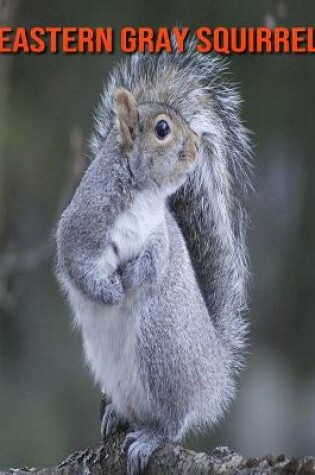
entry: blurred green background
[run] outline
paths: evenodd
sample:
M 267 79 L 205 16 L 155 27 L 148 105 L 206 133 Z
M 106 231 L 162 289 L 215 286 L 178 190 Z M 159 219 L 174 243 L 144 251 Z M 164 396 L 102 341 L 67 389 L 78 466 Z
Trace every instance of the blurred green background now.
M 98 415 L 99 391 L 94 385 L 83 362 L 80 338 L 72 329 L 69 309 L 54 279 L 52 259 L 43 260 L 49 235 L 58 215 L 61 202 L 75 156 L 86 152 L 92 124 L 92 114 L 105 78 L 119 57 L 119 53 L 112 55 L 22 55 L 0 57 L 0 466 L 50 466 L 77 449 L 97 444 L 100 440 Z M 243 118 L 255 134 L 254 183 L 257 191 L 248 198 L 248 205 L 251 222 L 248 237 L 252 274 L 250 294 L 251 347 L 246 370 L 242 375 L 238 398 L 228 416 L 210 436 L 186 441 L 190 447 L 207 450 L 218 444 L 227 444 L 247 456 L 285 452 L 290 455 L 315 454 L 315 237 L 315 171 L 314 148 L 315 58 L 311 55 L 235 55 L 230 59 L 233 76 L 240 84 L 244 101 Z M 196 0 L 192 1 L 96 0 L 89 2 L 82 0 L 19 0 L 9 23 L 26 27 L 37 25 L 111 26 L 118 28 L 125 25 L 172 26 L 177 23 L 191 27 L 227 25 L 315 25 L 315 2 L 230 0 L 222 1 Z M 2 15 L 1 24 L 8 24 Z

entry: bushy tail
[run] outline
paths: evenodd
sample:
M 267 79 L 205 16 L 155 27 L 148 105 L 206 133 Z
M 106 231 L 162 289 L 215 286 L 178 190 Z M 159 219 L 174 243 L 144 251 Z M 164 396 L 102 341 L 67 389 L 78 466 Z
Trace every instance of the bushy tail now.
M 171 199 L 170 206 L 184 234 L 198 281 L 211 317 L 229 356 L 228 366 L 236 368 L 241 364 L 240 355 L 245 344 L 246 328 L 243 318 L 243 312 L 246 307 L 246 281 L 245 214 L 241 198 L 249 184 L 247 173 L 250 148 L 247 131 L 242 124 L 239 114 L 240 100 L 236 89 L 226 78 L 226 62 L 219 56 L 212 54 L 200 54 L 196 52 L 196 41 L 191 37 L 185 53 L 159 54 L 137 54 L 130 57 L 115 69 L 105 90 L 97 116 L 97 129 L 93 142 L 94 148 L 99 149 L 113 124 L 113 91 L 120 85 L 132 91 L 138 103 L 151 102 L 164 103 L 173 108 L 185 119 L 201 139 L 200 159 L 198 165 L 185 184 Z

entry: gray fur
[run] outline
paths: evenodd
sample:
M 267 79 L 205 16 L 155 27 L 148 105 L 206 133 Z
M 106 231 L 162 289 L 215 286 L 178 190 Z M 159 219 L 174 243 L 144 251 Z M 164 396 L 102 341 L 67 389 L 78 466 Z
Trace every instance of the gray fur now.
M 158 54 L 136 54 L 121 63 L 113 72 L 103 94 L 101 103 L 96 116 L 96 131 L 92 141 L 92 148 L 95 154 L 99 150 L 112 127 L 113 117 L 112 96 L 116 87 L 123 86 L 132 92 L 139 103 L 154 102 L 166 104 L 178 112 L 201 138 L 201 160 L 181 189 L 174 194 L 170 201 L 171 209 L 184 235 L 200 287 L 218 330 L 219 334 L 230 353 L 229 362 L 233 372 L 242 366 L 242 357 L 247 329 L 242 315 L 246 309 L 246 291 L 247 261 L 245 239 L 246 215 L 242 201 L 243 195 L 251 185 L 248 176 L 250 157 L 250 146 L 249 135 L 239 116 L 240 99 L 237 89 L 228 79 L 226 60 L 217 55 L 196 53 L 196 40 L 192 37 L 186 44 L 186 53 Z
M 244 212 L 238 194 L 248 182 L 244 171 L 249 151 L 247 135 L 238 116 L 238 99 L 235 90 L 223 81 L 224 65 L 216 56 L 195 54 L 195 45 L 191 41 L 188 53 L 165 55 L 134 55 L 115 70 L 105 91 L 97 118 L 97 130 L 93 142 L 94 159 L 60 221 L 57 234 L 59 278 L 69 297 L 77 323 L 82 331 L 85 353 L 96 380 L 106 391 L 112 403 L 103 417 L 104 432 L 109 432 L 125 420 L 136 426 L 127 438 L 128 473 L 134 475 L 143 470 L 151 453 L 163 441 L 180 439 L 187 430 L 212 426 L 222 415 L 234 395 L 234 376 L 241 363 L 247 329 L 242 317 L 245 304 L 246 257 L 244 239 Z M 159 174 L 151 180 L 152 171 L 144 166 L 147 150 L 138 138 L 131 153 L 125 158 L 118 148 L 114 94 L 118 87 L 129 89 L 139 105 L 140 117 L 167 111 L 173 117 L 182 133 L 171 150 L 165 150 L 157 162 Z M 143 206 L 154 214 L 146 236 L 135 255 L 124 258 L 115 242 L 115 227 L 120 218 L 131 214 L 136 202 L 140 214 Z M 199 157 L 196 165 L 188 170 L 185 182 L 174 186 L 162 181 L 170 173 L 173 157 L 177 157 L 191 129 L 200 137 Z M 162 180 L 155 189 L 157 178 Z

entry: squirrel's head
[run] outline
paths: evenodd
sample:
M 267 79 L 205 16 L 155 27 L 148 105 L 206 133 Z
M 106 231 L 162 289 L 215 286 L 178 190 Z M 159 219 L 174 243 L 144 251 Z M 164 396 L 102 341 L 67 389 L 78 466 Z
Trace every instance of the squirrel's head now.
M 138 104 L 131 92 L 123 88 L 118 88 L 114 95 L 114 102 L 116 117 L 115 129 L 118 139 L 118 144 L 122 151 L 122 157 L 126 159 L 132 173 L 143 186 L 155 186 L 167 193 L 171 193 L 183 184 L 188 173 L 195 165 L 198 155 L 199 140 L 197 136 L 179 114 L 166 105 L 157 103 L 150 103 Z

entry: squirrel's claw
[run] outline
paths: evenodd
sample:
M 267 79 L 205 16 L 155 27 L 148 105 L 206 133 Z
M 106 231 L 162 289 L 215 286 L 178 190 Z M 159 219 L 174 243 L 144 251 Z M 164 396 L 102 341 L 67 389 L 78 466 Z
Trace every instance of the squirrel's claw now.
M 101 417 L 101 433 L 104 439 L 107 439 L 110 435 L 116 433 L 120 428 L 128 426 L 126 420 L 117 414 L 114 408 L 113 404 L 108 404 L 104 409 L 103 413 Z
M 153 430 L 148 428 L 143 428 L 143 429 L 128 433 L 122 448 L 127 454 L 127 475 L 140 475 L 145 469 L 153 452 L 163 443 L 167 442 L 167 438 Z

